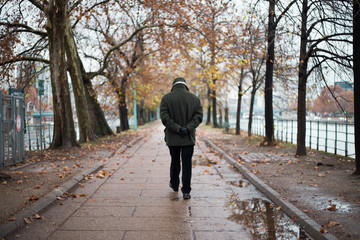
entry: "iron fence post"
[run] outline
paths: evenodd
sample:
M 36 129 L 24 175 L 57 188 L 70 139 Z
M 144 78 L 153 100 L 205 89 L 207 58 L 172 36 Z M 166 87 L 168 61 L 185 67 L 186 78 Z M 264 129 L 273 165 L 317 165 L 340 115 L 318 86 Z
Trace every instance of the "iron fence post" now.
M 320 121 L 317 121 L 317 150 L 319 150 L 319 136 L 320 132 L 319 128 L 320 124 Z
M 287 120 L 286 119 L 286 124 L 287 128 L 286 135 L 285 142 L 288 143 L 288 134 L 289 124 Z
M 334 148 L 334 152 L 336 156 L 337 152 L 337 122 L 335 122 L 335 139 L 334 146 L 335 144 Z
M 29 151 L 31 151 L 31 137 L 30 133 L 31 129 L 29 123 L 28 125 L 27 128 L 28 126 L 28 131 L 29 145 Z
M 38 151 L 40 146 L 39 145 L 38 132 L 38 127 L 39 126 L 35 125 L 36 133 L 36 141 L 37 149 Z
M 326 133 L 325 140 L 325 152 L 327 152 L 327 147 L 328 133 L 328 121 L 326 121 L 326 129 L 325 127 L 326 132 L 325 135 Z
M 346 131 L 345 136 L 346 134 L 345 147 L 345 157 L 349 156 L 348 155 L 348 123 L 346 123 Z
M 51 143 L 51 135 L 50 128 L 50 124 L 48 125 L 49 135 L 49 147 Z

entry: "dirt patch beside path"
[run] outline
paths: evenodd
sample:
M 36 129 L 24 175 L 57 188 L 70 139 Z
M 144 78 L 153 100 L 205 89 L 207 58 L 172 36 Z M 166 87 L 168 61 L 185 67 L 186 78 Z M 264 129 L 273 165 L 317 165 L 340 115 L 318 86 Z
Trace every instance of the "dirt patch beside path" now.
M 257 136 L 247 137 L 246 132 L 239 136 L 237 136 L 232 133 L 227 134 L 223 133 L 221 129 L 213 129 L 202 126 L 198 132 L 200 136 L 204 136 L 210 140 L 234 158 L 243 164 L 258 177 L 272 188 L 322 226 L 324 231 L 328 231 L 340 239 L 360 239 L 360 177 L 352 175 L 355 169 L 355 164 L 353 159 L 347 159 L 343 157 L 308 149 L 308 156 L 295 157 L 296 146 L 289 144 L 279 143 L 275 146 L 259 146 L 264 138 Z
M 36 201 L 79 173 L 90 167 L 94 166 L 100 162 L 106 162 L 122 145 L 126 144 L 144 134 L 144 130 L 139 129 L 137 132 L 131 131 L 122 133 L 116 136 L 112 136 L 99 139 L 95 142 L 84 144 L 79 148 L 73 148 L 69 150 L 44 150 L 43 152 L 37 151 L 27 152 L 25 162 L 14 166 L 10 166 L 0 171 L 11 176 L 11 179 L 0 179 L 0 224 L 15 220 L 14 215 L 29 207 Z

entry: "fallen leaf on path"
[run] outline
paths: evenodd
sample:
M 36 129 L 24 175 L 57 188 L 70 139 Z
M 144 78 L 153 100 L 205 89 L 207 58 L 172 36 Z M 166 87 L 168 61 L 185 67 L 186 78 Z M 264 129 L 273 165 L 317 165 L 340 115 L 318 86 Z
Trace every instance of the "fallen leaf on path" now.
M 88 195 L 84 194 L 80 194 L 80 197 L 86 197 Z
M 33 195 L 27 199 L 30 201 L 36 201 L 40 198 L 35 195 Z
M 281 206 L 280 206 L 275 209 L 279 211 L 281 210 Z
M 38 189 L 40 188 L 40 185 L 37 185 L 33 188 Z
M 120 178 L 120 180 L 125 180 L 125 178 Z
M 257 165 L 257 163 L 252 163 L 251 165 L 254 167 L 258 166 Z
M 330 204 L 332 205 L 328 208 L 326 208 L 330 211 L 336 211 L 337 209 L 336 210 L 336 205 L 334 204 Z
M 2 184 L 2 185 L 6 185 L 7 183 L 7 181 L 3 181 Z
M 42 215 L 41 217 L 40 215 L 36 213 L 34 216 L 36 219 L 42 219 Z
M 304 213 L 309 213 L 311 211 L 307 210 L 303 210 Z
M 64 166 L 63 169 L 63 171 L 70 171 L 71 170 L 68 166 Z
M 18 218 L 14 217 L 12 217 L 7 220 L 9 221 L 14 221 Z
M 341 224 L 335 221 L 329 221 L 329 225 L 332 226 L 336 226 Z
M 101 173 L 103 172 L 98 172 L 96 176 L 98 178 L 104 179 L 102 178 L 106 177 Z
M 318 174 L 319 177 L 325 177 L 325 175 L 323 174 Z
M 32 223 L 31 222 L 31 220 L 27 218 L 24 218 L 24 222 L 28 224 Z
M 18 184 L 22 184 L 24 182 L 22 180 L 18 180 L 17 183 Z
M 80 197 L 80 195 L 73 193 L 70 195 L 74 198 L 76 198 Z

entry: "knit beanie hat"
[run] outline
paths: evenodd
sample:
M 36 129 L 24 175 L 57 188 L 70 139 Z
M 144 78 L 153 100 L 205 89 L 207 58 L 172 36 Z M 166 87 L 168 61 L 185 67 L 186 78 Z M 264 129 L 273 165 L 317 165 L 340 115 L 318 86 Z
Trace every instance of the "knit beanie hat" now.
M 175 79 L 173 82 L 173 86 L 176 84 L 182 84 L 186 85 L 186 82 L 184 78 L 180 77 L 176 78 Z

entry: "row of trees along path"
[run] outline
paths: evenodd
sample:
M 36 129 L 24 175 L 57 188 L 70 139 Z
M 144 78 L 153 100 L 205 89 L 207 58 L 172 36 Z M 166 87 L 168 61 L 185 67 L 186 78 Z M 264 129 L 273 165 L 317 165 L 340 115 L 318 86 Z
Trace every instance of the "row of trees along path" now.
M 54 136 L 51 148 L 69 148 L 80 145 L 76 139 L 69 82 L 66 75 L 70 74 L 80 132 L 80 142 L 87 142 L 113 133 L 108 124 L 98 99 L 99 94 L 106 97 L 107 93 L 102 92 L 106 87 L 97 88 L 93 84 L 101 77 L 105 78 L 107 88 L 115 94 L 118 106 L 122 131 L 129 129 L 127 103 L 134 88 L 142 95 L 141 104 L 154 108 L 168 89 L 168 79 L 172 77 L 172 69 L 186 59 L 190 61 L 184 72 L 199 86 L 195 90 L 203 94 L 207 100 L 207 123 L 218 128 L 217 114 L 219 90 L 228 85 L 231 78 L 238 91 L 238 99 L 236 133 L 240 134 L 240 120 L 241 100 L 244 93 L 251 89 L 251 117 L 255 93 L 264 83 L 266 135 L 264 145 L 274 145 L 273 100 L 274 78 L 285 82 L 296 70 L 298 87 L 297 92 L 298 116 L 297 155 L 305 155 L 306 96 L 309 76 L 321 79 L 327 86 L 325 69 L 331 68 L 335 73 L 340 72 L 353 77 L 354 95 L 356 174 L 360 171 L 360 128 L 359 31 L 359 0 L 335 1 L 307 0 L 298 1 L 292 0 L 244 1 L 241 6 L 230 0 L 178 2 L 165 3 L 152 1 L 99 0 L 90 2 L 54 0 L 45 1 L 35 0 L 4 0 L 0 6 L 1 14 L 0 25 L 2 32 L 0 39 L 1 49 L 0 65 L 2 78 L 10 85 L 14 83 L 16 64 L 29 63 L 35 68 L 35 63 L 41 63 L 50 70 L 54 113 Z M 290 46 L 288 40 L 296 36 L 300 38 L 300 46 L 295 55 L 299 57 L 296 68 L 289 74 L 291 58 L 283 50 L 283 45 Z M 15 82 L 22 89 L 35 82 L 31 77 L 22 83 L 19 77 Z M 353 45 L 353 54 L 349 53 L 343 46 Z M 247 87 L 243 86 L 245 79 L 252 79 Z M 266 15 L 262 14 L 267 1 L 268 10 Z M 88 60 L 97 63 L 88 68 Z M 261 27 L 266 20 L 268 24 L 266 28 Z M 251 134 L 251 121 L 249 121 L 249 134 Z

